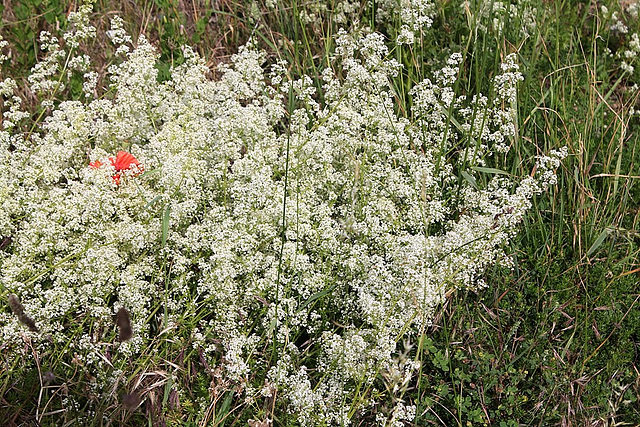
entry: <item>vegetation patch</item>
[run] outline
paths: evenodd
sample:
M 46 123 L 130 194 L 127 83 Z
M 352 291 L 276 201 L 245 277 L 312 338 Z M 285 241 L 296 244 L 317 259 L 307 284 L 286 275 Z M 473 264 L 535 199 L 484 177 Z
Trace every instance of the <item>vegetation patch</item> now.
M 86 2 L 73 9 L 35 1 L 2 9 L 3 113 L 0 135 L 0 280 L 5 307 L 0 313 L 0 410 L 10 424 L 297 425 L 602 425 L 640 422 L 638 242 L 637 87 L 638 13 L 636 4 L 595 4 L 591 7 L 535 2 L 330 2 L 307 4 L 283 0 L 260 4 L 155 2 L 138 9 Z M 24 44 L 24 36 L 40 30 L 37 49 Z M 212 52 L 229 52 L 222 58 L 208 58 Z

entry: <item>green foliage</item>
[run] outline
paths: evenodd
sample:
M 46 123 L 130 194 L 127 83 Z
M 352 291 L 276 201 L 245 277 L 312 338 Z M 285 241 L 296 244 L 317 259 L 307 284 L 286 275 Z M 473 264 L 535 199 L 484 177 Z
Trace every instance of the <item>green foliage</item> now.
M 639 327 L 637 311 L 637 281 L 633 278 L 618 280 L 614 289 L 611 281 L 604 278 L 602 269 L 595 268 L 588 278 L 600 277 L 599 281 L 591 280 L 585 289 L 580 289 L 581 272 L 572 268 L 569 260 L 558 260 L 554 265 L 529 260 L 518 266 L 524 270 L 514 274 L 497 271 L 491 276 L 496 287 L 485 293 L 458 295 L 447 302 L 441 320 L 429 331 L 427 364 L 423 368 L 420 395 L 424 423 L 431 421 L 447 425 L 503 423 L 507 425 L 537 424 L 554 425 L 571 420 L 582 424 L 590 420 L 614 416 L 632 423 L 640 421 L 637 408 L 638 388 L 637 377 L 630 368 L 639 362 L 637 347 L 628 344 L 637 342 Z
M 398 29 L 376 23 L 376 10 L 361 3 L 360 21 L 388 35 L 393 55 L 405 67 L 394 83 L 397 110 L 412 118 L 408 90 L 439 67 L 451 52 L 462 52 L 464 68 L 461 84 L 468 93 L 486 92 L 505 55 L 516 52 L 526 79 L 519 85 L 517 132 L 510 155 L 494 158 L 484 172 L 500 170 L 515 175 L 529 175 L 533 156 L 567 145 L 571 154 L 559 172 L 557 188 L 548 196 L 538 198 L 522 232 L 509 249 L 516 260 L 514 271 L 495 270 L 487 274 L 488 290 L 453 293 L 411 354 L 421 359 L 420 375 L 403 396 L 408 403 L 416 405 L 416 425 L 586 425 L 615 422 L 640 425 L 640 294 L 638 264 L 640 257 L 640 189 L 638 116 L 630 113 L 638 107 L 637 90 L 638 74 L 623 74 L 616 59 L 603 53 L 607 47 L 614 52 L 624 49 L 639 23 L 627 17 L 629 35 L 611 32 L 598 6 L 620 9 L 613 1 L 590 4 L 531 0 L 528 4 L 537 26 L 524 36 L 524 12 L 508 17 L 501 32 L 491 26 L 490 20 L 479 16 L 480 1 L 471 2 L 466 10 L 456 2 L 439 2 L 433 26 L 422 34 L 423 45 L 399 46 L 391 42 Z M 39 415 L 43 426 L 71 422 L 101 425 L 103 417 L 135 426 L 162 419 L 169 425 L 194 425 L 205 419 L 213 425 L 246 425 L 249 419 L 274 419 L 274 425 L 295 425 L 285 409 L 269 399 L 245 405 L 234 395 L 234 385 L 219 377 L 191 345 L 190 338 L 171 331 L 163 335 L 138 360 L 110 360 L 112 368 L 100 375 L 117 375 L 133 363 L 136 375 L 119 380 L 122 387 L 90 417 L 83 410 L 96 401 L 90 390 L 94 375 L 84 370 L 81 362 L 67 367 L 60 358 L 68 349 L 55 347 L 28 360 L 7 364 L 0 350 L 0 413 L 13 424 L 30 423 Z M 274 10 L 254 2 L 202 1 L 191 8 L 176 0 L 153 0 L 134 8 L 127 2 L 99 2 L 93 10 L 98 20 L 119 9 L 132 34 L 147 34 L 160 51 L 160 79 L 166 79 L 171 66 L 183 62 L 180 45 L 195 45 L 212 66 L 251 38 L 270 53 L 268 61 L 287 60 L 291 76 L 313 75 L 318 89 L 321 81 L 316 70 L 328 63 L 338 25 L 329 18 L 311 23 L 301 21 L 300 10 L 311 6 L 292 0 L 285 0 Z M 40 56 L 34 41 L 39 31 L 66 25 L 67 2 L 30 0 L 0 5 L 3 21 L 0 32 L 10 43 L 11 57 L 1 77 L 23 78 Z M 128 410 L 118 403 L 135 381 L 144 381 L 150 397 L 141 409 Z M 175 364 L 183 397 L 172 396 L 166 373 Z M 69 397 L 78 401 L 78 411 L 59 420 L 55 414 Z M 91 330 L 80 313 L 64 326 L 81 334 Z M 82 80 L 73 75 L 69 88 L 70 98 L 81 99 Z M 330 289 L 312 296 L 305 304 L 327 304 Z M 202 320 L 186 315 L 179 322 L 192 325 Z M 264 376 L 252 379 L 256 388 L 263 386 Z M 44 383 L 46 372 L 55 372 L 55 379 Z M 327 1 L 327 10 L 334 10 L 338 1 Z M 299 357 L 314 358 L 313 348 Z M 80 49 L 100 50 L 100 43 Z M 170 224 L 163 222 L 163 238 Z
M 10 75 L 23 74 L 34 65 L 39 54 L 36 41 L 40 31 L 47 27 L 64 26 L 67 5 L 63 1 L 49 0 L 27 0 L 15 2 L 4 2 L 0 7 L 0 13 L 3 19 L 0 29 L 4 38 L 10 41 L 14 51 L 9 66 Z

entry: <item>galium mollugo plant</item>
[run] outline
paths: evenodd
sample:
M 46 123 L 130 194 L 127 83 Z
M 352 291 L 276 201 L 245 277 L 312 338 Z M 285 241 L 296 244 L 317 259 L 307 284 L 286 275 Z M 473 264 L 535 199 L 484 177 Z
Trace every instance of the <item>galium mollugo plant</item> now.
M 489 265 L 511 265 L 502 248 L 514 235 L 534 196 L 555 182 L 554 172 L 566 150 L 539 157 L 533 175 L 522 178 L 500 175 L 481 186 L 483 167 L 491 156 L 506 153 L 515 134 L 516 83 L 522 78 L 511 54 L 494 80 L 494 100 L 480 94 L 462 95 L 454 90 L 462 56 L 454 54 L 437 74 L 413 86 L 411 119 L 396 113 L 391 82 L 402 66 L 389 57 L 383 36 L 362 30 L 337 34 L 336 68 L 323 71 L 324 101 L 319 104 L 311 78 L 290 79 L 281 63 L 265 69 L 265 54 L 247 45 L 219 69 L 220 79 L 210 80 L 204 60 L 185 46 L 185 63 L 172 69 L 170 80 L 158 82 L 155 50 L 143 36 L 133 45 L 115 18 L 112 32 L 120 61 L 109 69 L 109 94 L 94 98 L 96 75 L 86 71 L 88 95 L 84 101 L 46 102 L 51 112 L 27 134 L 17 130 L 16 101 L 9 108 L 0 137 L 0 237 L 12 240 L 0 250 L 1 282 L 5 293 L 20 299 L 25 313 L 36 322 L 29 332 L 11 312 L 0 313 L 0 332 L 7 357 L 29 364 L 23 341 L 29 338 L 37 351 L 59 342 L 92 373 L 108 369 L 107 350 L 115 357 L 136 356 L 152 343 L 159 324 L 187 336 L 211 366 L 217 366 L 244 400 L 274 397 L 304 425 L 344 424 L 372 410 L 377 395 L 391 395 L 395 407 L 374 416 L 382 423 L 398 425 L 415 417 L 415 408 L 401 398 L 420 365 L 398 343 L 416 341 L 449 290 L 486 287 L 480 276 Z M 74 315 L 89 318 L 93 327 L 70 337 L 65 325 Z M 96 374 L 94 393 L 108 395 L 119 376 Z M 112 317 L 123 312 L 130 316 L 124 339 L 117 340 Z M 58 59 L 77 45 L 68 42 L 49 51 Z M 187 313 L 201 319 L 186 331 L 180 320 Z M 377 391 L 359 399 L 353 397 L 356 389 Z M 3 95 L 10 98 L 11 82 L 3 84 Z M 250 380 L 262 374 L 262 384 Z

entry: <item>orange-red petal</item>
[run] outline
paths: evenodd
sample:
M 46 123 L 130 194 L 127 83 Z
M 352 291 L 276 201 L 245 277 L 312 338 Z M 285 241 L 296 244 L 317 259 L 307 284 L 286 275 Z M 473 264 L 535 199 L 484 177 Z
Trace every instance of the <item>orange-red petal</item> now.
M 116 157 L 114 162 L 112 159 L 112 163 L 117 171 L 121 171 L 130 168 L 132 164 L 138 166 L 139 162 L 133 155 L 127 152 L 123 151 L 119 151 Z
M 138 168 L 133 174 L 133 176 L 137 176 L 143 172 L 144 168 L 132 154 L 124 151 L 119 151 L 115 157 L 109 157 L 108 160 L 114 168 L 116 172 L 112 177 L 113 180 L 116 185 L 120 185 L 122 176 L 122 171 L 129 170 L 133 164 Z M 99 159 L 93 162 L 90 162 L 89 166 L 93 168 L 100 168 L 103 164 Z

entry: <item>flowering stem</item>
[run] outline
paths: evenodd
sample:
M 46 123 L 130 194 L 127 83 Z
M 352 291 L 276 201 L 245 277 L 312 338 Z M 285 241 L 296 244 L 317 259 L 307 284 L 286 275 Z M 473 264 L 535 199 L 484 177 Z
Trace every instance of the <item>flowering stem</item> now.
M 279 296 L 282 268 L 285 240 L 286 242 L 286 211 L 288 187 L 289 158 L 290 152 L 290 145 L 291 131 L 290 124 L 287 128 L 287 138 L 285 163 L 284 186 L 282 217 L 281 240 L 281 246 L 279 255 L 279 259 L 277 271 L 275 305 L 275 323 L 273 331 L 273 338 L 272 355 L 271 359 L 273 360 L 276 354 L 277 344 L 276 342 L 278 326 L 278 314 Z M 289 108 L 293 109 L 293 85 L 289 85 Z

